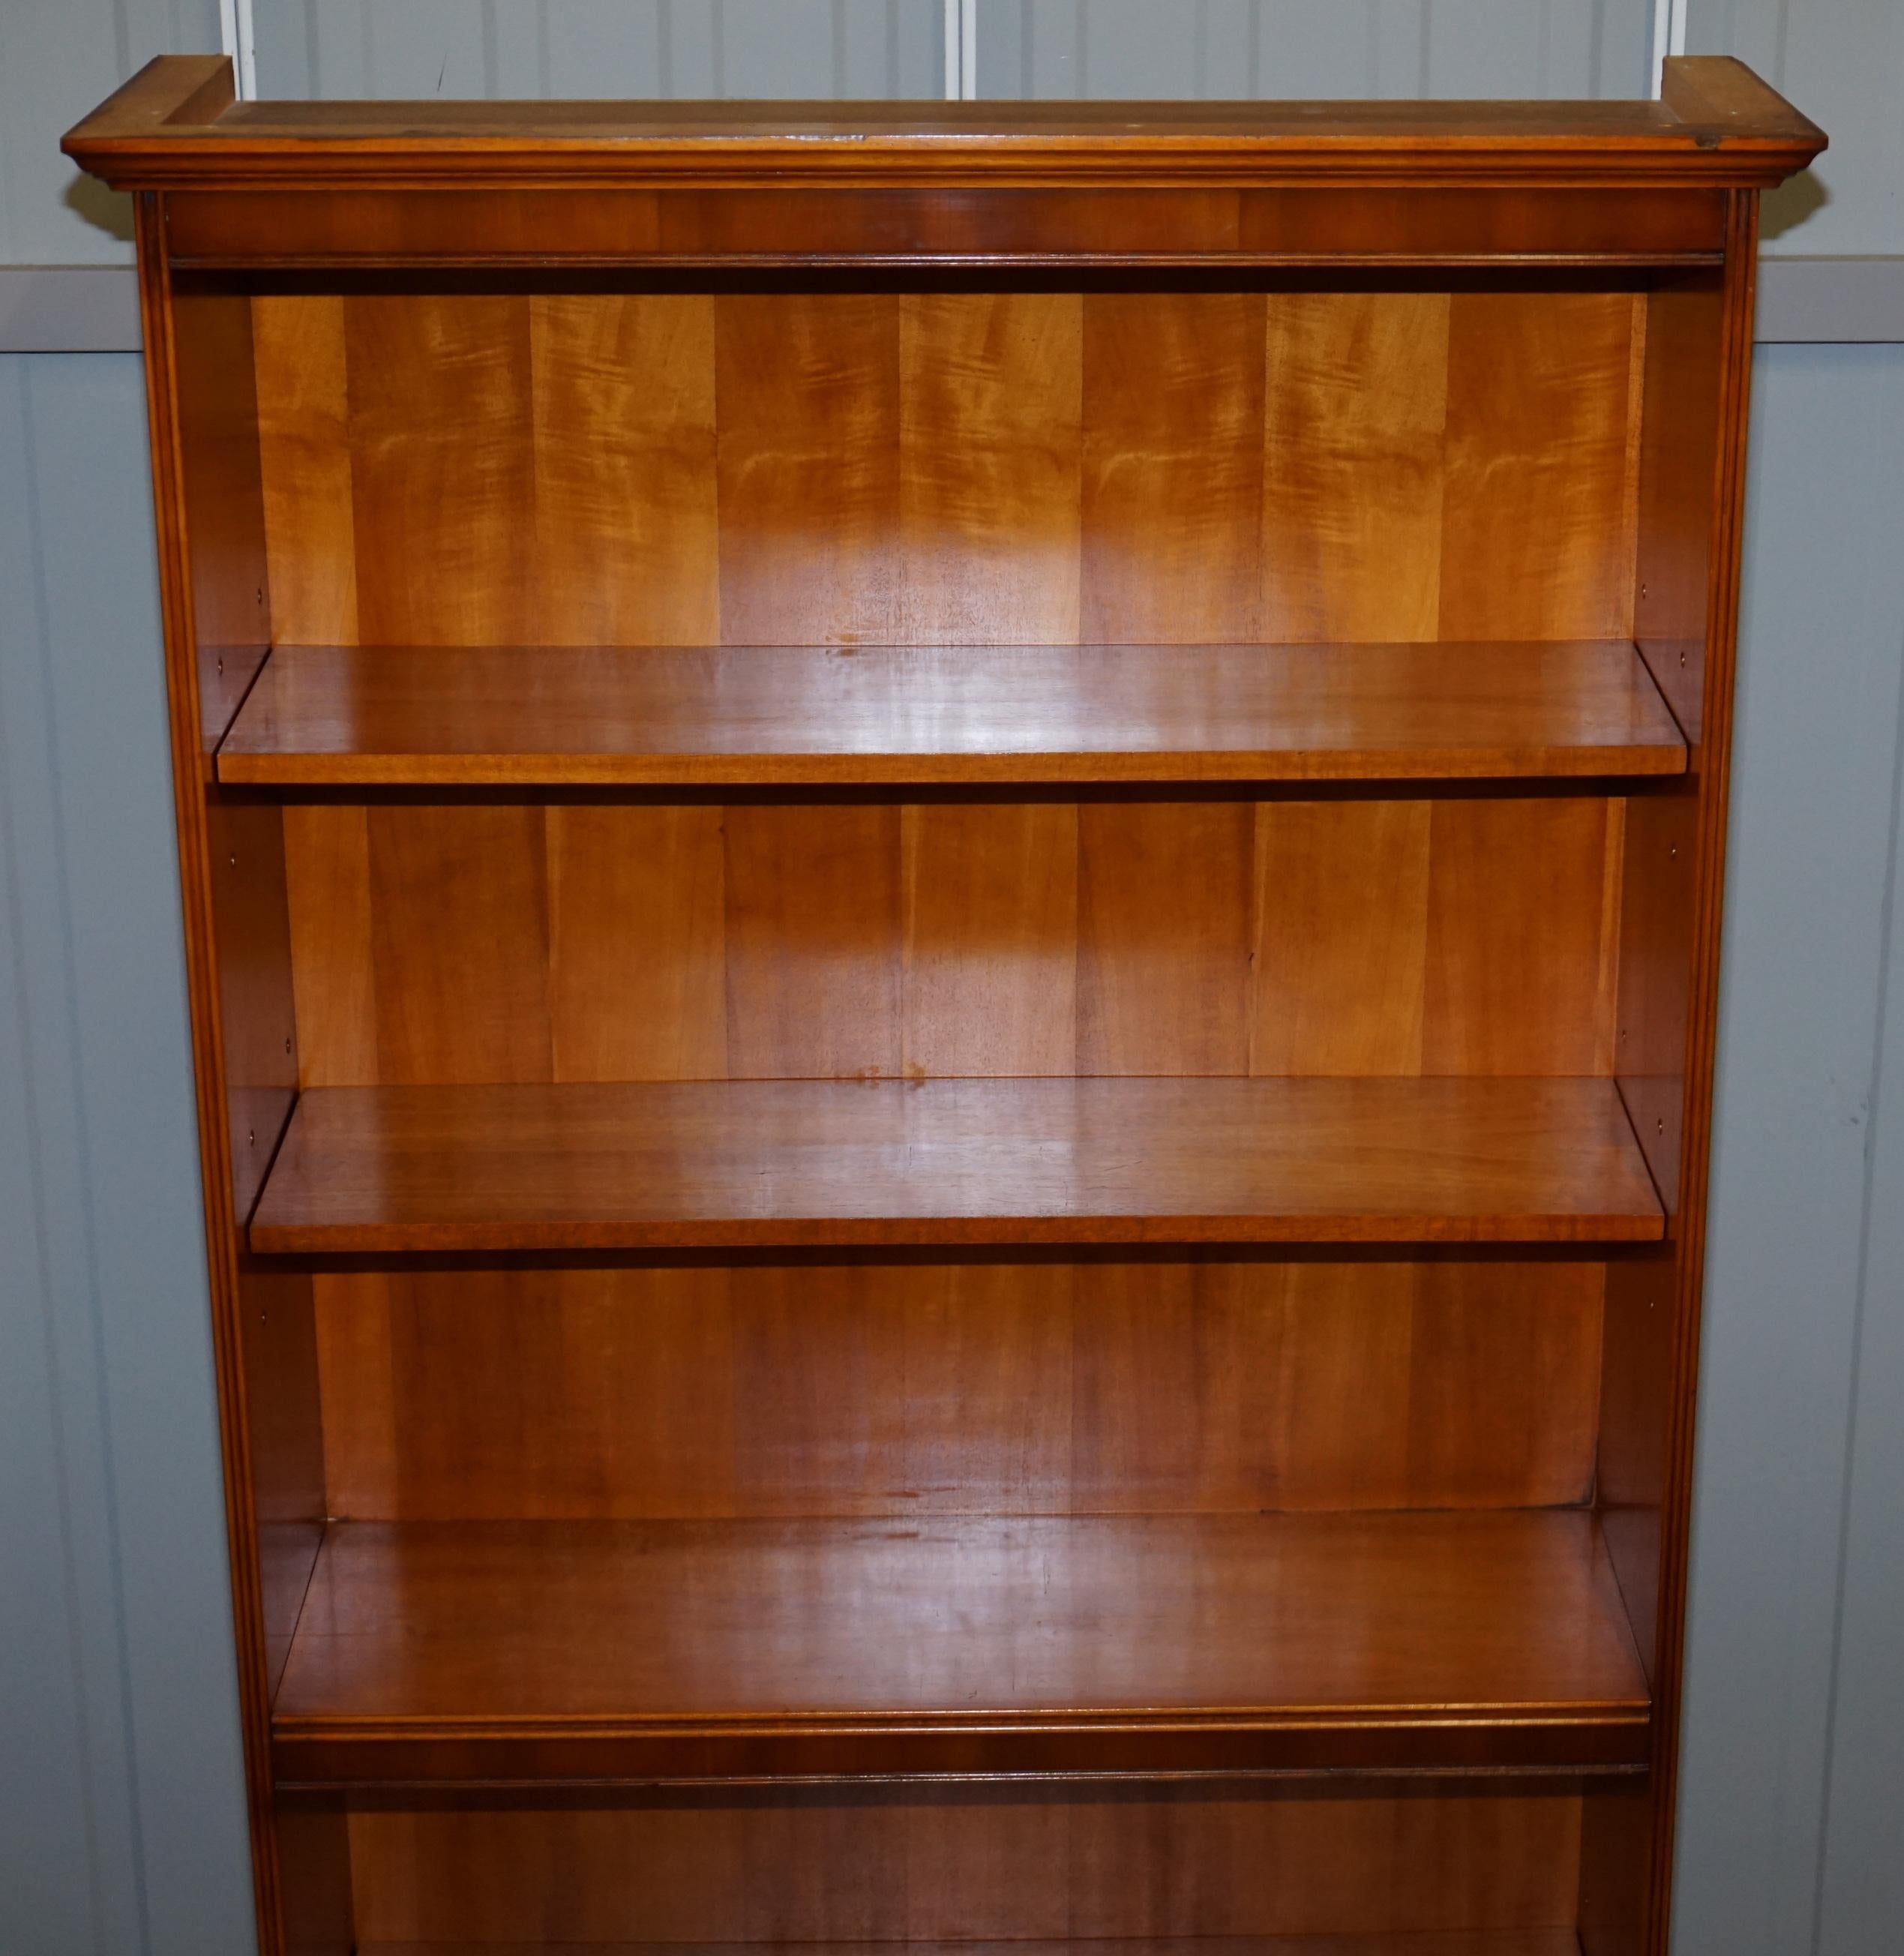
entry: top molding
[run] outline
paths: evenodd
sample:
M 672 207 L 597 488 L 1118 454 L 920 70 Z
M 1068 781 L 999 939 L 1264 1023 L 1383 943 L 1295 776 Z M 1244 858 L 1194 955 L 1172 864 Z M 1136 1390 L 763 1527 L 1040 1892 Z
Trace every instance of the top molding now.
M 1735 60 L 1710 56 L 1668 60 L 1661 102 L 1452 103 L 925 103 L 236 102 L 231 62 L 224 55 L 157 58 L 66 135 L 61 147 L 84 169 L 118 189 L 463 189 L 988 186 L 1339 185 L 1765 188 L 1804 167 L 1826 144 L 1825 134 Z

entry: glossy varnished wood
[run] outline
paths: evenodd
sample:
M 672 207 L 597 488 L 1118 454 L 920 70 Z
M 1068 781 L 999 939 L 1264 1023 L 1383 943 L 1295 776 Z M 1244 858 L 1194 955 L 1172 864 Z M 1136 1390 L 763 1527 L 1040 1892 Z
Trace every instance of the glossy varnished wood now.
M 282 644 L 621 645 L 1091 646 L 1625 639 L 1631 635 L 1644 311 L 1633 294 L 1535 289 L 1497 292 L 805 292 L 713 295 L 365 290 L 254 298 L 276 639 Z
M 1137 1771 L 1309 1765 L 1629 1765 L 1647 1756 L 1647 1691 L 1592 1517 L 1559 1512 L 1441 1516 L 609 1523 L 334 1524 L 328 1532 L 273 1713 L 277 1771 L 287 1781 L 453 1777 L 704 1777 L 1017 1769 Z
M 776 1941 L 1324 1935 L 1392 1939 L 1382 1956 L 1408 1956 L 1414 1935 L 1536 1931 L 1568 1917 L 1576 1876 L 1581 1782 L 1562 1778 L 1295 1779 L 1085 1785 L 903 1786 L 708 1794 L 546 1795 L 534 1803 L 471 1799 L 430 1809 L 359 1799 L 351 1819 L 355 1861 L 366 1876 L 357 1925 L 364 1941 Z
M 1678 61 L 1681 85 L 1668 103 L 862 103 L 843 117 L 833 103 L 233 103 L 226 66 L 214 57 L 165 57 L 153 62 L 65 137 L 65 148 L 84 167 L 122 188 L 252 183 L 315 187 L 733 181 L 958 184 L 978 172 L 986 183 L 1078 184 L 1332 178 L 1344 182 L 1764 185 L 1779 180 L 1823 147 L 1824 134 L 1739 64 L 1719 58 Z
M 367 1520 L 1199 1513 L 1577 1505 L 1593 1492 L 1603 1269 L 1584 1260 L 1237 1260 L 1212 1256 L 1193 1260 L 846 1260 L 625 1267 L 319 1270 L 314 1274 L 329 1514 Z
M 1142 1242 L 1616 1242 L 1657 1239 L 1661 1214 L 1625 1115 L 1610 1084 L 1593 1079 L 1129 1080 L 842 1084 L 820 1081 L 313 1090 L 303 1095 L 251 1227 L 253 1248 L 273 1253 L 555 1251 L 673 1246 Z
M 218 754 L 221 779 L 245 784 L 587 784 L 1445 779 L 1669 775 L 1684 767 L 1684 741 L 1633 647 L 1608 642 L 1493 645 L 658 649 L 283 646 L 273 653 Z
M 303 1077 L 305 1085 L 449 1084 L 487 1081 L 1106 1074 L 1607 1074 L 1612 1070 L 1625 803 L 1581 793 L 1313 801 L 948 799 L 895 806 L 869 797 L 673 805 L 607 800 L 309 802 L 284 810 Z
M 1207 1937 L 1095 1941 L 1090 1946 L 1094 1956 L 1578 1956 L 1579 1943 L 1571 1928 L 1501 1932 L 1483 1931 L 1398 1936 L 1327 1936 Z M 468 1943 L 360 1943 L 357 1956 L 736 1956 L 739 1949 L 757 1950 L 772 1945 Z M 937 1944 L 914 1940 L 906 1945 L 919 1956 L 1079 1956 L 1079 1945 L 1070 1941 L 1022 1939 L 1004 1942 L 966 1942 Z M 800 1945 L 806 1956 L 872 1956 L 881 1945 L 834 1942 Z

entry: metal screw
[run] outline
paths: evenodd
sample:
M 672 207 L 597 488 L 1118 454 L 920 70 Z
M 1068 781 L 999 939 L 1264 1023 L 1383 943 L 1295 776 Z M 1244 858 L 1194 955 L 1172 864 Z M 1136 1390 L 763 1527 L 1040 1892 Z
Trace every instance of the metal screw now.
M 221 656 L 216 662 L 217 674 L 221 676 L 225 673 L 225 662 Z
M 288 1057 L 293 1052 L 293 1042 L 291 1037 L 287 1036 L 284 1043 L 284 1049 Z
M 1669 851 L 1669 859 L 1676 860 L 1677 856 L 1677 850 L 1676 845 L 1670 845 Z
M 1663 1137 L 1664 1131 L 1663 1118 L 1656 1118 L 1656 1131 L 1659 1136 Z
M 255 1129 L 247 1131 L 247 1147 L 255 1147 L 256 1137 Z

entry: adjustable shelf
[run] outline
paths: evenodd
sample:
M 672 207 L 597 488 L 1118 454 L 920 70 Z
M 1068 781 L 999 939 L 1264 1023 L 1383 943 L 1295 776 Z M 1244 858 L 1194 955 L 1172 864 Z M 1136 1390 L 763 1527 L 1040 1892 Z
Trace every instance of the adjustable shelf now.
M 685 1247 L 1149 1243 L 1625 1243 L 1659 1240 L 1663 1215 L 1614 1084 L 1596 1079 L 1137 1079 L 789 1081 L 311 1090 L 301 1096 L 249 1229 L 254 1251 L 350 1254 L 610 1251 Z
M 910 1956 L 1579 1956 L 1581 1945 L 1571 1928 L 1502 1931 L 1468 1930 L 1398 1935 L 1234 1935 L 941 1942 L 910 1941 L 905 1945 Z M 359 1942 L 355 1956 L 656 1956 L 652 1943 L 449 1944 L 434 1940 L 429 1943 Z M 868 1942 L 836 1942 L 827 1943 L 718 1945 L 698 1945 L 700 1956 L 735 1956 L 738 1950 L 798 1951 L 798 1956 L 872 1956 L 884 1945 Z
M 1649 1695 L 1593 1518 L 1551 1513 L 613 1523 L 333 1524 L 326 1532 L 273 1710 L 275 1769 L 286 1783 L 693 1779 L 963 1773 L 1198 1773 L 1272 1770 L 1638 1767 L 1649 1755 Z
M 1824 137 L 1735 62 L 1672 58 L 1647 103 L 1248 104 L 239 103 L 224 60 L 156 61 L 68 137 L 68 153 L 134 198 L 260 1956 L 919 1948 L 947 1956 L 1659 1956 L 1666 1936 L 1757 201 Z
M 1675 775 L 1686 765 L 1684 739 L 1633 645 L 1590 642 L 1464 644 L 687 648 L 280 646 L 271 655 L 218 752 L 219 778 L 244 784 L 518 786 L 743 784 L 827 784 L 1476 780 Z

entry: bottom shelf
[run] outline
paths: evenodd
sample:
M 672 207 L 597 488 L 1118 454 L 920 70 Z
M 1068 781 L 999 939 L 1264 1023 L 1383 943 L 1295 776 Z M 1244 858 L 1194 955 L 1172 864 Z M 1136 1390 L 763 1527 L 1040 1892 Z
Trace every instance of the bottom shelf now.
M 801 1956 L 1579 1956 L 1580 1942 L 1570 1927 L 1513 1931 L 1367 1935 L 1159 1938 L 1071 1942 L 1045 1940 L 941 1942 L 802 1942 L 796 1945 L 767 1944 L 569 1943 L 362 1943 L 356 1956 L 777 1956 L 795 1949 Z
M 1649 1695 L 1594 1518 L 1571 1510 L 1154 1517 L 333 1525 L 317 1561 L 273 1712 L 276 1773 L 285 1785 L 592 1782 L 1043 1774 L 1158 1775 L 1329 1770 L 1618 1769 L 1644 1765 L 1650 1748 Z

